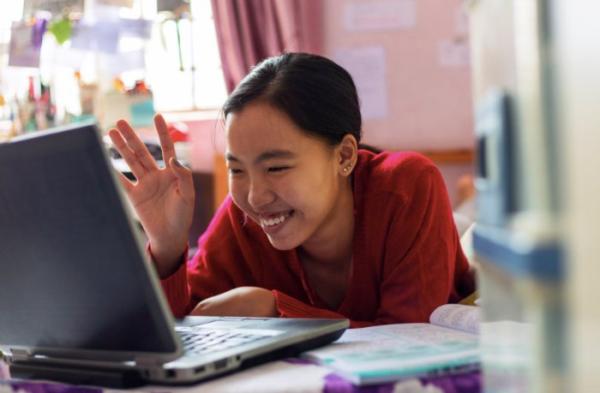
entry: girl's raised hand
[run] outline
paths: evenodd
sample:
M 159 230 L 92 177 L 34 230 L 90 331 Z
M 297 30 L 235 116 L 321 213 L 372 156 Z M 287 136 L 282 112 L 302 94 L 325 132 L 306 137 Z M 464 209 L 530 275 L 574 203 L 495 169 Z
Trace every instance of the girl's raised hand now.
M 117 122 L 116 129 L 109 130 L 109 135 L 115 147 L 129 166 L 136 180 L 132 182 L 120 173 L 120 179 L 148 237 L 158 273 L 161 277 L 166 277 L 175 270 L 182 254 L 186 250 L 188 235 L 193 217 L 195 195 L 191 170 L 182 166 L 176 158 L 173 142 L 169 135 L 166 122 L 160 114 L 154 117 L 155 126 L 160 140 L 165 167 L 160 169 L 144 144 L 129 124 L 122 119 Z

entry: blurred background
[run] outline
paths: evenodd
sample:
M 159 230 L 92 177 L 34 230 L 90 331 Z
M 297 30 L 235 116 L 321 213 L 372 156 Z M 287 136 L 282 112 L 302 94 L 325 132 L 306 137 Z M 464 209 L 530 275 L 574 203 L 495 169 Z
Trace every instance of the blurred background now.
M 198 197 L 190 244 L 196 240 L 227 193 L 227 177 L 223 160 L 223 129 L 220 106 L 248 70 L 261 59 L 287 51 L 304 51 L 328 56 L 350 71 L 358 88 L 364 122 L 364 142 L 382 150 L 417 150 L 434 160 L 444 175 L 460 233 L 466 232 L 464 246 L 478 274 L 483 318 L 481 341 L 485 390 L 491 392 L 600 392 L 600 310 L 596 278 L 600 276 L 600 204 L 596 203 L 600 190 L 600 110 L 600 23 L 600 2 L 583 0 L 38 0 L 13 0 L 3 3 L 0 15 L 0 144 L 20 135 L 70 123 L 95 120 L 106 133 L 120 117 L 131 121 L 158 160 L 162 158 L 152 126 L 153 114 L 164 113 L 180 159 L 192 167 Z M 124 172 L 128 170 L 113 150 L 113 165 Z
M 18 0 L 5 3 L 0 22 L 0 95 L 0 140 L 19 134 L 92 118 L 107 132 L 119 118 L 128 119 L 148 140 L 152 142 L 151 119 L 155 112 L 164 113 L 177 136 L 180 154 L 198 174 L 210 174 L 203 182 L 202 193 L 211 197 L 211 207 L 219 205 L 227 191 L 221 158 L 223 133 L 219 110 L 227 95 L 254 64 L 266 57 L 286 51 L 302 51 L 321 54 L 332 58 L 350 71 L 358 87 L 364 121 L 364 142 L 382 149 L 417 150 L 428 155 L 441 166 L 453 203 L 457 205 L 472 194 L 473 130 L 467 9 L 461 0 L 443 2 L 406 0 L 376 1 L 272 1 L 54 0 L 48 1 Z M 204 222 L 210 217 L 212 210 L 204 213 Z

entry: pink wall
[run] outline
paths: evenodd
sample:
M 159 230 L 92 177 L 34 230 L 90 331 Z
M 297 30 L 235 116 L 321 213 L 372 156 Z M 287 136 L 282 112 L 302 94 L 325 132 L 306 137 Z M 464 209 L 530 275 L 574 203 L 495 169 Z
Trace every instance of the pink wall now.
M 371 104 L 364 101 L 374 98 L 386 107 L 383 111 L 371 107 L 363 123 L 364 142 L 385 149 L 395 150 L 446 151 L 473 148 L 474 142 L 472 114 L 470 62 L 467 13 L 462 0 L 324 0 L 324 55 L 331 57 L 347 68 L 357 81 L 362 108 Z M 453 205 L 457 202 L 456 185 L 460 176 L 473 171 L 472 162 L 458 163 L 438 163 L 446 182 Z M 382 87 L 375 82 L 380 71 L 384 74 Z M 361 80 L 366 83 L 367 95 L 361 90 Z M 383 59 L 383 64 L 378 64 L 378 59 Z
M 364 142 L 390 149 L 433 150 L 446 150 L 473 147 L 470 70 L 468 63 L 468 26 L 462 0 L 324 0 L 325 39 L 324 48 L 325 55 L 336 58 L 336 52 L 376 47 L 383 49 L 385 58 L 385 93 L 387 104 L 387 117 L 366 119 L 364 123 Z M 346 14 L 354 12 L 355 29 L 360 29 L 357 13 L 364 15 L 362 31 L 354 31 L 346 27 Z M 414 9 L 414 17 L 402 17 Z M 370 24 L 382 26 L 378 31 Z M 369 6 L 379 7 L 370 11 Z M 389 12 L 382 16 L 387 7 Z
M 462 0 L 323 0 L 324 41 L 323 54 L 339 61 L 340 53 L 347 62 L 350 54 L 373 51 L 383 56 L 383 86 L 367 85 L 367 88 L 380 87 L 383 92 L 384 111 L 371 107 L 372 117 L 364 120 L 364 142 L 386 149 L 397 150 L 441 151 L 473 148 L 473 142 L 470 73 L 468 47 L 468 26 Z M 212 172 L 215 152 L 222 149 L 223 130 L 220 124 L 215 124 L 210 114 L 186 119 L 192 133 L 190 155 L 192 168 L 202 172 Z M 447 164 L 438 163 L 446 182 L 452 202 L 456 204 L 456 182 L 461 175 L 472 172 L 472 162 Z M 369 77 L 377 74 L 367 59 L 360 58 L 358 72 Z M 356 66 L 341 63 L 352 72 Z M 367 105 L 365 97 L 361 97 L 363 105 Z M 414 11 L 413 15 L 405 16 L 409 11 Z M 381 117 L 382 112 L 387 112 L 386 116 Z

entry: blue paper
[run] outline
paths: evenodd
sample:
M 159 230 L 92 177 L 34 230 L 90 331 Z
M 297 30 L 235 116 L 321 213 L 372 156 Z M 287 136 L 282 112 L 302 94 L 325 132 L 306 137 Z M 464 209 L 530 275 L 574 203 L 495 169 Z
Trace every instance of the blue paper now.
M 153 124 L 153 119 L 155 114 L 152 97 L 148 99 L 137 103 L 131 104 L 130 108 L 131 118 L 131 122 L 132 126 L 137 127 L 141 127 L 148 126 Z

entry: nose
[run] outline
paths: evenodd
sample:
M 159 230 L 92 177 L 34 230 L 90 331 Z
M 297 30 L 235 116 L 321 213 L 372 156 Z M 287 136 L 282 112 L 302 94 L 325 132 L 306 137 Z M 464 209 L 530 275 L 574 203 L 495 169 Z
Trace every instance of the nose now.
M 260 210 L 260 208 L 269 204 L 274 201 L 275 197 L 272 191 L 265 180 L 258 177 L 254 177 L 256 178 L 251 179 L 247 198 L 249 205 L 255 210 Z

